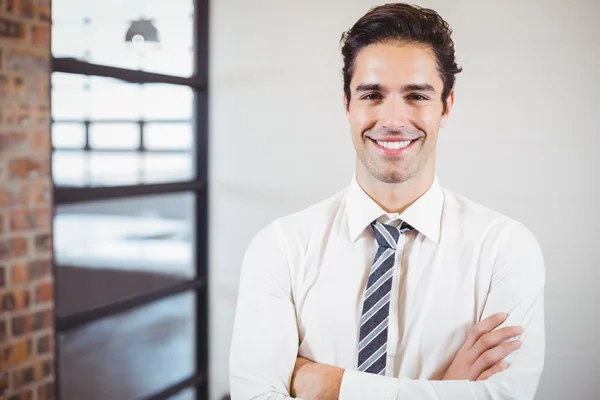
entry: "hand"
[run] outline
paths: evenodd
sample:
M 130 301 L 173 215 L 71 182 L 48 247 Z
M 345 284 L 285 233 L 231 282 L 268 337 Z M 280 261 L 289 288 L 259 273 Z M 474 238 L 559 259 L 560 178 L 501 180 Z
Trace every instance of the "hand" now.
M 291 388 L 290 393 L 292 397 L 298 397 L 304 400 L 338 400 L 344 369 L 328 365 L 316 363 L 302 357 L 298 357 L 295 366 L 291 382 Z
M 442 380 L 484 380 L 495 374 L 504 370 L 509 367 L 509 363 L 502 360 L 508 355 L 521 347 L 523 341 L 517 340 L 504 343 L 503 342 L 522 333 L 522 328 L 517 326 L 506 327 L 492 331 L 506 319 L 507 314 L 500 313 L 492 315 L 473 326 L 465 343 L 458 352 Z

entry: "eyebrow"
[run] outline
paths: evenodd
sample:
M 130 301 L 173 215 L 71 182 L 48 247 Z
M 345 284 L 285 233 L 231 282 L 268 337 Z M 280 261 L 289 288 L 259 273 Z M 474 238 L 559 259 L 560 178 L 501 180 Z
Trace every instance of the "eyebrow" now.
M 410 84 L 402 86 L 401 91 L 402 93 L 413 91 L 418 91 L 435 93 L 435 89 L 431 85 L 427 84 Z M 356 92 L 375 91 L 383 91 L 383 87 L 379 84 L 360 84 L 355 88 Z

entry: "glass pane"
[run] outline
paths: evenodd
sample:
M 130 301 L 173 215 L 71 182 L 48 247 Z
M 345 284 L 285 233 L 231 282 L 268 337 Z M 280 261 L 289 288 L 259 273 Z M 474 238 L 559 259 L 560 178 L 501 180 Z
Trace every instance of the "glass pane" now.
M 53 152 L 52 161 L 52 167 L 53 179 L 55 183 L 65 186 L 81 186 L 86 184 L 90 180 L 87 174 L 89 170 L 89 167 L 86 154 L 84 152 L 68 151 L 57 151 L 59 150 Z
M 58 134 L 57 141 L 66 140 L 67 133 L 61 134 L 67 123 L 75 125 L 79 122 L 83 126 L 83 121 L 90 121 L 90 144 L 92 148 L 122 150 L 118 152 L 92 152 L 76 155 L 54 152 L 53 180 L 58 185 L 99 186 L 130 185 L 188 180 L 194 178 L 194 163 L 192 118 L 193 112 L 193 91 L 188 87 L 163 84 L 139 85 L 102 77 L 88 77 L 59 73 L 52 73 L 52 112 Z M 139 147 L 139 121 L 143 121 L 148 150 L 189 150 L 180 154 L 162 155 L 133 151 Z M 131 149 L 132 153 L 122 153 L 123 149 Z
M 161 84 L 148 84 L 141 85 L 140 94 L 141 98 L 140 107 L 140 114 L 143 119 L 175 119 L 191 121 L 193 102 L 193 90 L 188 87 L 175 85 Z
M 57 281 L 61 283 L 57 288 L 57 314 L 61 316 L 70 315 L 175 284 L 193 278 L 195 274 L 192 245 L 193 241 L 194 197 L 192 193 L 173 194 L 138 197 L 57 206 L 54 221 L 54 251 L 57 268 Z
M 78 148 L 82 149 L 85 145 L 85 125 L 81 123 L 54 123 L 52 126 L 52 143 L 55 148 L 72 148 L 76 149 Z
M 195 293 L 188 292 L 183 294 L 167 298 L 131 311 L 104 319 L 67 333 L 59 335 L 60 345 L 59 365 L 60 371 L 60 400 L 73 400 L 140 399 L 156 393 L 186 378 L 195 373 Z
M 112 186 L 163 183 L 191 180 L 194 176 L 192 153 L 170 154 L 158 154 L 133 152 L 95 152 L 55 151 L 53 155 L 53 181 L 58 186 L 77 186 L 81 187 L 94 186 Z
M 192 169 L 192 159 L 190 153 L 174 154 L 150 154 L 145 154 L 143 167 L 146 180 L 152 182 L 161 182 L 189 180 L 193 178 Z
M 139 147 L 140 143 L 140 128 L 139 124 L 131 123 L 92 123 L 90 126 L 90 145 L 92 149 L 135 149 Z
M 110 78 L 98 77 L 88 77 L 77 75 L 61 73 L 52 73 L 52 114 L 54 120 L 74 119 L 81 121 L 88 119 L 97 120 L 128 120 L 132 122 L 142 119 L 153 120 L 182 120 L 182 122 L 190 122 L 192 117 L 193 97 L 193 90 L 185 86 L 162 84 L 134 84 Z
M 91 78 L 85 76 L 79 75 L 60 73 L 51 73 L 52 96 L 51 103 L 52 105 L 51 110 L 53 119 L 58 121 L 68 119 L 74 119 L 81 122 L 89 116 L 89 84 Z
M 73 57 L 94 63 L 132 69 L 139 69 L 172 75 L 189 76 L 193 74 L 193 0 L 166 1 L 154 0 L 106 0 L 99 2 L 85 2 L 73 0 L 58 0 L 52 2 L 52 52 L 55 57 Z M 133 41 L 126 41 L 126 36 L 129 29 L 133 36 L 138 35 Z M 156 33 L 157 42 L 152 41 L 154 28 Z
M 194 388 L 190 388 L 184 390 L 173 396 L 169 397 L 169 400 L 196 400 L 196 391 Z
M 144 128 L 144 142 L 147 149 L 170 150 L 188 150 L 192 149 L 193 140 L 191 124 L 186 124 L 180 123 L 176 124 L 166 123 L 149 123 Z

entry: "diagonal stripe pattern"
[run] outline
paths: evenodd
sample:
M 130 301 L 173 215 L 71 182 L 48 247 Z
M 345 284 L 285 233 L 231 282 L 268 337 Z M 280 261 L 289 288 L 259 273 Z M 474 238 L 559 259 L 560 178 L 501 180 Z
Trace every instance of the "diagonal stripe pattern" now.
M 378 245 L 378 249 L 370 272 L 364 296 L 359 339 L 358 370 L 381 375 L 385 374 L 387 350 L 387 342 L 389 309 L 393 270 L 397 245 L 400 235 L 412 229 L 410 225 L 402 222 L 398 228 L 375 221 L 372 225 Z

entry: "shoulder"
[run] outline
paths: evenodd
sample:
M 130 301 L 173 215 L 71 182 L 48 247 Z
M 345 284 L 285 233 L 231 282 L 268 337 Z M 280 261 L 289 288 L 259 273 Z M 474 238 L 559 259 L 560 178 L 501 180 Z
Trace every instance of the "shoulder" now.
M 259 230 L 253 238 L 250 245 L 265 244 L 276 245 L 280 247 L 285 247 L 292 242 L 306 242 L 317 233 L 326 231 L 338 214 L 344 211 L 345 197 L 347 187 L 337 193 L 317 203 L 303 209 L 277 219 L 271 222 Z
M 498 258 L 519 257 L 533 259 L 543 262 L 541 247 L 537 239 L 531 230 L 520 221 L 477 203 L 463 196 L 448 190 L 444 189 L 444 219 L 451 225 L 459 228 L 461 236 L 471 238 L 479 242 L 484 249 L 492 250 Z
M 490 233 L 490 231 L 495 231 L 508 232 L 514 230 L 529 231 L 521 222 L 490 208 L 480 204 L 466 197 L 444 188 L 444 217 L 451 222 L 459 224 L 463 231 L 468 229 L 470 231 L 480 233 Z

